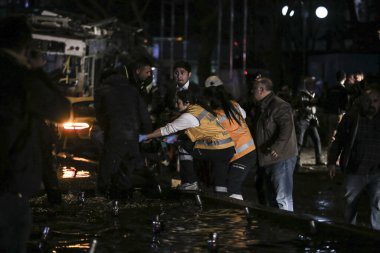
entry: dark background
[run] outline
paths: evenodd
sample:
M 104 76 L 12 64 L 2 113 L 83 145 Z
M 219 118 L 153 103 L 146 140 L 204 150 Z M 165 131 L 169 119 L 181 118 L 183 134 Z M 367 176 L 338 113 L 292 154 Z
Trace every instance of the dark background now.
M 161 70 L 161 79 L 170 74 L 170 68 L 175 60 L 186 59 L 194 66 L 193 79 L 200 84 L 213 72 L 217 73 L 232 87 L 245 85 L 245 78 L 258 71 L 266 73 L 272 77 L 277 89 L 286 84 L 296 90 L 305 74 L 315 75 L 318 79 L 331 85 L 335 82 L 334 76 L 337 70 L 351 72 L 362 70 L 368 78 L 376 80 L 379 73 L 379 59 L 380 43 L 379 39 L 380 19 L 380 2 L 375 0 L 336 0 L 332 1 L 322 0 L 265 0 L 206 0 L 86 0 L 82 1 L 72 0 L 58 0 L 54 1 L 38 0 L 22 0 L 17 1 L 0 1 L 0 10 L 2 15 L 18 12 L 33 11 L 37 9 L 47 9 L 73 16 L 89 22 L 94 22 L 115 16 L 134 35 L 132 43 L 142 45 L 152 55 L 156 57 L 156 64 Z M 247 9 L 246 52 L 246 65 L 243 65 L 244 13 Z M 314 13 L 315 8 L 322 5 L 330 11 L 325 19 L 318 19 Z M 218 37 L 218 14 L 221 14 L 220 47 L 220 62 L 217 55 Z M 280 14 L 284 5 L 295 11 L 293 16 Z M 231 37 L 231 14 L 233 14 L 233 32 Z M 155 50 L 161 45 L 159 55 Z M 178 41 L 172 38 L 183 38 Z M 187 10 L 188 18 L 184 18 Z M 130 39 L 126 45 L 130 45 Z M 239 96 L 241 92 L 235 92 Z M 187 49 L 184 53 L 185 44 Z

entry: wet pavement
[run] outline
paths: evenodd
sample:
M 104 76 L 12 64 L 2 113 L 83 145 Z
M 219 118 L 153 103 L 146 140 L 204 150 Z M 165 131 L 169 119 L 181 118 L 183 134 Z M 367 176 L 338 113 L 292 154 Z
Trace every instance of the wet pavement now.
M 254 174 L 249 175 L 246 181 L 243 194 L 247 203 L 237 202 L 231 205 L 225 201 L 223 196 L 212 197 L 211 200 L 221 198 L 221 202 L 203 199 L 204 207 L 202 211 L 194 196 L 188 196 L 169 190 L 163 185 L 166 194 L 164 200 L 154 187 L 146 191 L 139 189 L 133 194 L 133 199 L 119 202 L 116 207 L 114 202 L 95 194 L 95 178 L 96 162 L 89 160 L 66 158 L 74 162 L 77 171 L 88 170 L 91 177 L 59 180 L 64 194 L 64 203 L 59 206 L 50 207 L 44 194 L 32 200 L 35 224 L 29 248 L 31 252 L 91 252 L 91 247 L 97 244 L 97 252 L 254 252 L 373 252 L 373 245 L 353 245 L 342 238 L 338 239 L 312 238 L 303 232 L 303 225 L 310 231 L 310 220 L 301 215 L 311 215 L 323 221 L 343 222 L 341 193 L 342 175 L 338 174 L 334 180 L 330 180 L 325 166 L 313 166 L 312 149 L 306 149 L 301 158 L 304 167 L 294 174 L 294 202 L 295 214 L 289 215 L 271 210 L 264 210 L 258 204 L 254 187 Z M 359 219 L 360 225 L 368 229 L 369 211 L 365 197 L 361 203 Z M 154 233 L 153 223 L 156 217 L 165 222 L 166 231 L 162 233 Z M 323 232 L 337 230 L 336 234 L 349 231 L 346 227 L 323 227 L 326 223 L 320 223 L 318 229 Z M 243 205 L 252 207 L 253 219 L 249 222 Z M 212 246 L 212 233 L 217 233 L 219 240 L 217 249 Z M 48 226 L 51 231 L 45 239 L 41 233 Z M 373 236 L 371 232 L 364 229 L 364 239 L 366 234 Z M 359 229 L 358 235 L 363 235 L 363 231 Z M 339 246 L 344 241 L 344 246 Z

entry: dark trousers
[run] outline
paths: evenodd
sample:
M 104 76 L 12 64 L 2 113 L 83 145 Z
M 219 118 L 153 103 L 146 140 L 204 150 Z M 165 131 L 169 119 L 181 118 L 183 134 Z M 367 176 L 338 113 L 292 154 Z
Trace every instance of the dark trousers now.
M 49 203 L 53 204 L 57 204 L 61 203 L 62 199 L 61 192 L 57 175 L 55 158 L 53 158 L 52 151 L 52 147 L 51 143 L 46 143 L 48 144 L 42 145 L 42 181 L 44 185 L 47 195 Z
M 183 183 L 192 183 L 198 181 L 195 170 L 194 171 L 193 159 L 207 160 L 211 162 L 212 172 L 212 177 L 213 177 L 215 186 L 227 187 L 227 176 L 229 167 L 229 163 L 235 152 L 234 147 L 223 149 L 214 150 L 208 149 L 194 149 L 194 143 L 189 140 L 179 140 L 178 143 L 179 148 L 180 172 L 180 176 Z
M 98 188 L 100 191 L 104 191 L 108 190 L 112 187 L 114 187 L 118 190 L 129 190 L 132 186 L 131 175 L 136 166 L 139 155 L 139 148 L 138 141 L 129 140 L 125 140 L 118 138 L 111 138 L 106 140 L 101 158 L 99 167 L 98 182 Z
M 257 156 L 255 151 L 253 151 L 236 160 L 230 163 L 230 166 L 228 174 L 228 181 L 227 185 L 228 191 L 231 194 L 241 194 L 241 189 L 244 182 L 250 170 L 255 166 L 256 162 Z
M 309 121 L 301 119 L 302 120 L 297 121 L 296 126 L 298 149 L 299 153 L 298 154 L 297 162 L 299 162 L 303 144 L 304 144 L 305 135 L 306 133 L 310 134 L 311 137 L 314 145 L 316 162 L 320 162 L 322 152 L 321 143 L 320 137 L 318 131 L 317 126 L 311 125 Z
M 6 193 L 0 193 L 0 252 L 18 253 L 22 253 L 26 252 L 27 246 L 27 241 L 28 241 L 32 225 L 32 214 L 28 199 L 20 197 L 16 194 Z

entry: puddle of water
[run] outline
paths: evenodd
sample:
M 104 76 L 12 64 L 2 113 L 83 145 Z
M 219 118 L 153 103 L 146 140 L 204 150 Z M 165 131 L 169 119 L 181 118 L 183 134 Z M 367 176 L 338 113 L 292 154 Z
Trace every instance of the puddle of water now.
M 52 208 L 47 206 L 45 197 L 33 199 L 34 221 L 35 227 L 30 244 L 31 251 L 35 250 L 40 246 L 48 252 L 89 252 L 94 239 L 98 240 L 94 252 L 195 252 L 263 252 L 267 253 L 312 252 L 329 253 L 340 252 L 355 252 L 355 245 L 341 247 L 338 241 L 323 241 L 300 234 L 296 231 L 285 229 L 270 221 L 258 219 L 254 216 L 248 223 L 244 209 L 215 206 L 205 206 L 202 210 L 197 206 L 195 198 L 180 198 L 176 197 L 163 200 L 146 198 L 142 195 L 135 197 L 133 201 L 122 201 L 117 204 L 117 215 L 115 215 L 115 202 L 99 197 L 89 197 L 81 202 L 76 194 L 65 194 L 63 206 Z M 41 241 L 41 233 L 44 227 L 49 227 L 50 231 L 45 241 Z M 157 233 L 157 227 L 153 227 L 153 222 L 157 217 L 163 230 Z M 366 249 L 359 245 L 356 252 L 370 252 L 371 248 Z

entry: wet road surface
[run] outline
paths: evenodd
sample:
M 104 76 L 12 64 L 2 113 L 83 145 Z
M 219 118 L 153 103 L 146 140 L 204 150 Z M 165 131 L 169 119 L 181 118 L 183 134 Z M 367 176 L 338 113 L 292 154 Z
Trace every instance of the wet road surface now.
M 89 252 L 95 238 L 97 242 L 97 252 L 254 252 L 373 252 L 373 245 L 358 245 L 345 242 L 343 247 L 341 241 L 313 238 L 297 230 L 290 229 L 286 226 L 280 226 L 278 220 L 273 219 L 254 217 L 249 222 L 243 208 L 221 204 L 206 205 L 202 210 L 193 197 L 185 196 L 169 190 L 164 200 L 151 192 L 136 191 L 132 199 L 118 203 L 116 216 L 114 202 L 95 194 L 95 182 L 94 177 L 75 179 L 64 179 L 60 181 L 64 193 L 64 203 L 59 206 L 50 207 L 44 194 L 32 200 L 35 226 L 29 248 L 31 252 L 41 252 L 38 247 L 44 252 Z M 340 197 L 342 180 L 342 175 L 338 175 L 336 179 L 330 180 L 325 167 L 306 166 L 300 171 L 294 174 L 294 197 L 295 213 L 322 216 L 329 220 L 342 222 L 342 202 Z M 244 196 L 247 201 L 257 203 L 253 174 L 246 181 L 244 189 Z M 360 225 L 368 227 L 369 212 L 364 198 L 362 202 L 359 219 Z M 165 231 L 154 233 L 152 223 L 158 215 L 165 225 Z M 218 234 L 217 247 L 210 242 L 212 233 Z M 50 231 L 46 240 L 41 238 L 44 227 L 49 227 Z M 311 152 L 305 152 L 303 161 L 307 166 L 309 159 L 307 155 Z M 84 198 L 80 200 L 81 192 L 84 192 Z

